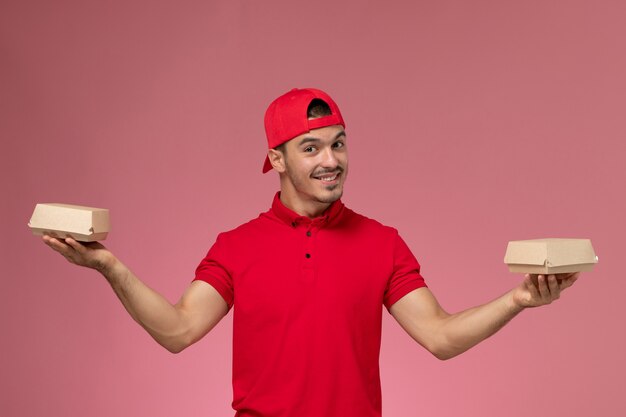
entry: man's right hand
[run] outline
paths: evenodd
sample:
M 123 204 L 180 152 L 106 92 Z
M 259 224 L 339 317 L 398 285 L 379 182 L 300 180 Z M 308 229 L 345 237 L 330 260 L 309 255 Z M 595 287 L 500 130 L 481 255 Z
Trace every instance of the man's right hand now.
M 98 242 L 93 242 L 82 244 L 69 237 L 64 239 L 44 235 L 43 240 L 46 244 L 66 258 L 70 262 L 77 265 L 94 269 L 103 272 L 111 266 L 115 259 L 112 253 L 104 246 Z

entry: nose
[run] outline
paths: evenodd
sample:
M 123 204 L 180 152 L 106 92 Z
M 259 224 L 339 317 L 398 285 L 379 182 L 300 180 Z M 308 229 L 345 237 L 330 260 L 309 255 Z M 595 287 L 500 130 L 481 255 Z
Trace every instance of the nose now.
M 327 169 L 335 169 L 338 165 L 338 161 L 335 154 L 333 149 L 330 147 L 326 147 L 322 153 L 321 155 L 322 159 L 321 166 Z

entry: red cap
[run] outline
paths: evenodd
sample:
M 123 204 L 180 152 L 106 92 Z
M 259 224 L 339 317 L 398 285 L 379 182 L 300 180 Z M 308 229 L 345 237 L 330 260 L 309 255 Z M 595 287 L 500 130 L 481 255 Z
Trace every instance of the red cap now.
M 342 125 L 345 129 L 345 124 L 338 107 L 331 97 L 321 90 L 311 88 L 299 89 L 295 88 L 274 100 L 269 106 L 265 114 L 265 129 L 269 148 L 274 148 L 310 130 L 333 125 Z M 321 117 L 309 120 L 307 116 L 308 107 L 313 99 L 319 99 L 327 103 L 331 111 L 331 115 Z M 267 156 L 266 156 L 263 168 L 264 174 L 273 168 Z

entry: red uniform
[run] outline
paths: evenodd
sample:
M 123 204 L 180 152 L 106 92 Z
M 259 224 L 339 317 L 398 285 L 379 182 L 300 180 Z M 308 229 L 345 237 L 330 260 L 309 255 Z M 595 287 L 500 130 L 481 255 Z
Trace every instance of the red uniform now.
M 380 417 L 382 408 L 379 362 L 383 305 L 387 308 L 410 291 L 427 285 L 419 272 L 419 264 L 395 229 L 358 214 L 336 201 L 319 217 L 312 219 L 298 215 L 283 205 L 277 193 L 269 211 L 229 232 L 221 233 L 196 271 L 196 280 L 206 281 L 218 291 L 230 307 L 234 306 L 233 319 L 233 406 L 238 417 Z

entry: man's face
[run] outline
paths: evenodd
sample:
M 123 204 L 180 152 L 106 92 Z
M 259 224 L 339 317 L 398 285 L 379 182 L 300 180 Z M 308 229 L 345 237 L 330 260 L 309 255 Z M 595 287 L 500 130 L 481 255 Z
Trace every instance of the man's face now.
M 284 162 L 285 166 L 285 175 L 299 199 L 321 203 L 331 203 L 337 200 L 342 196 L 344 183 L 348 172 L 348 158 L 346 142 L 346 135 L 341 124 L 314 129 L 287 142 Z

